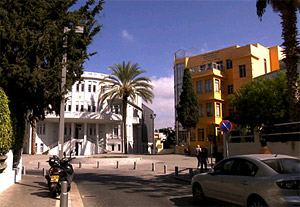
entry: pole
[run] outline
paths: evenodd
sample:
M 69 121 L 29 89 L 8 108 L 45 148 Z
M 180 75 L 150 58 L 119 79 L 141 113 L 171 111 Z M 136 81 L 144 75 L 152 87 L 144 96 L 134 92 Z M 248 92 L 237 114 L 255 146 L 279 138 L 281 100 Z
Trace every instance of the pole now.
M 65 103 L 64 96 L 61 100 L 60 106 L 60 110 L 59 127 L 59 141 L 58 145 L 59 153 L 59 158 L 62 159 L 63 157 L 63 153 L 64 135 L 64 113 Z M 61 76 L 62 74 L 61 81 L 61 92 L 63 92 L 65 91 L 66 75 L 66 70 L 67 54 L 64 54 L 63 57 L 63 61 L 62 59 L 63 64 L 62 71 Z M 69 29 L 66 26 L 64 29 L 64 33 L 68 32 Z M 67 43 L 65 39 L 65 41 L 64 46 L 65 48 Z
M 224 158 L 227 158 L 229 156 L 228 147 L 228 133 L 224 132 L 223 134 L 223 138 L 224 152 L 223 151 L 224 155 Z
M 62 181 L 61 189 L 60 200 L 60 207 L 68 207 L 68 195 L 67 188 L 68 184 L 67 181 Z
M 64 135 L 64 114 L 65 102 L 64 97 L 63 97 L 60 104 L 60 109 L 59 128 L 59 143 L 58 141 L 59 158 L 62 159 L 63 157 L 63 153 Z M 67 56 L 66 52 L 63 56 L 63 61 L 62 59 L 63 64 L 61 82 L 61 92 L 64 92 L 65 90 L 66 78 L 66 70 Z M 84 28 L 80 26 L 76 26 L 75 32 L 78 33 L 82 33 L 84 32 Z M 64 33 L 66 33 L 71 30 L 67 27 L 64 27 Z M 66 38 L 63 47 L 66 47 L 67 45 L 67 41 Z

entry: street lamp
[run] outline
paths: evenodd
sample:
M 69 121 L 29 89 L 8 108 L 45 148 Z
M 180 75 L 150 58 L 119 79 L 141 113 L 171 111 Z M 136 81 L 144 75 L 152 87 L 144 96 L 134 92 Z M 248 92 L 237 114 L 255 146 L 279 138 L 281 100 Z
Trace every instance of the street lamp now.
M 63 158 L 63 154 L 64 136 L 64 116 L 65 100 L 62 98 L 60 105 L 60 109 L 59 128 L 59 142 L 58 146 L 59 152 L 59 157 L 60 159 Z M 67 58 L 67 54 L 66 52 L 63 56 L 63 60 L 62 61 L 64 64 L 62 70 L 61 86 L 61 90 L 62 92 L 65 91 L 66 77 L 66 68 Z M 75 33 L 83 33 L 84 29 L 82 26 L 76 26 L 75 31 Z M 71 30 L 67 27 L 64 27 L 64 33 L 66 33 Z M 67 43 L 65 40 L 64 47 L 66 47 Z

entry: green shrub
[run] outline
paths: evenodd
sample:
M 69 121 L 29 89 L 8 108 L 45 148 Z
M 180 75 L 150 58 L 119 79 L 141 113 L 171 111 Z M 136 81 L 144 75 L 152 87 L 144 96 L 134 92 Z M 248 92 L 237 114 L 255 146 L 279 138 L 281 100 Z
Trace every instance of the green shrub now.
M 10 149 L 12 145 L 12 128 L 11 121 L 10 112 L 8 104 L 8 99 L 5 93 L 1 87 L 0 90 L 0 156 L 3 155 L 5 155 Z

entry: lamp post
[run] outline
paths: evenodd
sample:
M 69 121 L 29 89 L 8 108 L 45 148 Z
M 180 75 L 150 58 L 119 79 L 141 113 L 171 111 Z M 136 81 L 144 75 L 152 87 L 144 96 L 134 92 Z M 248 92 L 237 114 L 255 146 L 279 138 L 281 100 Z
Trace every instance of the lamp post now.
M 59 157 L 60 159 L 63 158 L 63 154 L 64 136 L 64 115 L 65 101 L 63 97 L 60 104 L 60 109 L 59 128 L 59 141 L 58 145 L 59 153 Z M 63 56 L 63 60 L 62 61 L 64 65 L 63 66 L 62 71 L 61 86 L 61 90 L 62 92 L 65 91 L 66 77 L 66 72 L 67 54 L 66 52 Z M 75 33 L 83 33 L 84 29 L 82 26 L 76 26 Z M 66 33 L 71 30 L 67 27 L 64 27 L 64 33 Z M 65 48 L 67 45 L 67 41 L 65 41 L 64 46 Z

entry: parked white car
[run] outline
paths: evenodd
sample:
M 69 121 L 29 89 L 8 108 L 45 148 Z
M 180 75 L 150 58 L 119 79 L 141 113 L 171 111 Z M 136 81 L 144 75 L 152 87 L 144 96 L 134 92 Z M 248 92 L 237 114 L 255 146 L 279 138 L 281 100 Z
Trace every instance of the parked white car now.
M 225 159 L 220 162 L 212 169 L 208 173 L 198 174 L 194 176 L 191 183 L 193 196 L 194 201 L 198 204 L 204 204 L 204 200 L 207 198 L 211 198 L 238 205 L 245 206 L 300 206 L 300 161 L 298 158 L 284 155 L 266 154 L 254 154 L 250 155 L 243 155 L 230 157 Z

